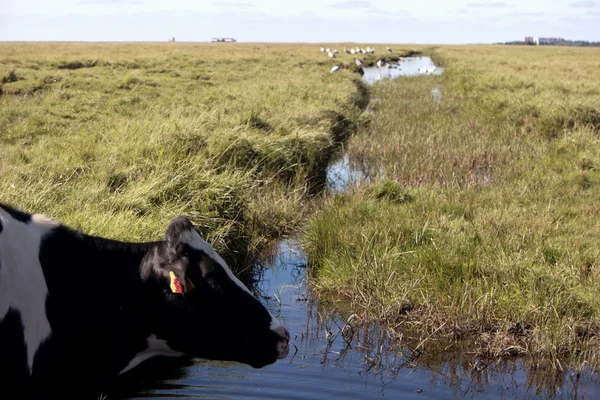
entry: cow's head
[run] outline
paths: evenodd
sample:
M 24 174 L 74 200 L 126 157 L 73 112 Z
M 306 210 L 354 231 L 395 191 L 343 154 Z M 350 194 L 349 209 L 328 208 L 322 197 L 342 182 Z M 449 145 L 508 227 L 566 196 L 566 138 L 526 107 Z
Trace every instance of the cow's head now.
M 189 219 L 185 217 L 178 217 L 172 221 L 166 232 L 165 240 L 149 254 L 142 267 L 142 278 L 161 292 L 155 308 L 154 323 L 157 337 L 166 341 L 173 350 L 195 356 L 209 359 L 237 361 L 259 368 L 286 357 L 289 351 L 289 334 L 282 324 L 275 318 L 266 309 L 234 275 L 224 261 L 193 227 Z

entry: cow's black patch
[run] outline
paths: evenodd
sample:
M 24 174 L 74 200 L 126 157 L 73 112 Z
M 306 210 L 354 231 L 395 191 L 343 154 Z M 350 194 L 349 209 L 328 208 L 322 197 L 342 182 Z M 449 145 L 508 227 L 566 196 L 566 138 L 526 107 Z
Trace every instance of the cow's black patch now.
M 31 214 L 26 213 L 15 208 L 9 205 L 2 203 L 0 203 L 0 208 L 4 209 L 11 217 L 21 222 L 26 223 L 30 222 L 31 220 Z
M 10 397 L 20 399 L 28 398 L 27 390 L 30 385 L 29 370 L 27 363 L 27 356 L 20 313 L 10 308 L 8 312 L 0 322 L 0 352 L 1 356 L 0 367 L 0 375 L 2 383 L 8 383 L 10 389 L 15 389 L 14 393 L 10 393 Z M 1 392 L 2 388 L 0 388 L 0 398 L 4 398 L 4 394 Z
M 58 226 L 41 241 L 39 257 L 49 293 L 46 305 L 47 316 L 53 331 L 53 340 L 57 347 L 40 349 L 40 364 L 44 357 L 54 360 L 47 366 L 39 368 L 47 374 L 51 370 L 50 365 L 60 365 L 78 389 L 92 391 L 118 374 L 136 354 L 146 348 L 146 339 L 150 334 L 148 324 L 151 319 L 152 307 L 147 308 L 153 296 L 147 297 L 143 291 L 139 268 L 142 259 L 148 250 L 152 249 L 153 243 L 128 243 L 87 236 L 64 226 Z M 79 367 L 82 353 L 88 360 L 95 360 L 84 368 Z M 60 352 L 60 359 L 54 358 Z

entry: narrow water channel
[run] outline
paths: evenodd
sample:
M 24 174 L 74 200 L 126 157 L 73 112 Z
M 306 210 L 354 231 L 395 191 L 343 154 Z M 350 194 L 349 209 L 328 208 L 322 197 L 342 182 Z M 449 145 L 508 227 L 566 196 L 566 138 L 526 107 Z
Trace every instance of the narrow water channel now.
M 581 375 L 571 371 L 549 374 L 527 368 L 525 360 L 479 360 L 464 352 L 454 352 L 432 359 L 416 348 L 393 346 L 389 330 L 376 324 L 360 327 L 353 323 L 352 315 L 343 314 L 316 301 L 306 283 L 306 259 L 296 239 L 282 240 L 258 267 L 256 293 L 270 310 L 284 321 L 292 336 L 293 345 L 289 357 L 260 370 L 239 363 L 192 360 L 185 362 L 168 359 L 155 359 L 131 378 L 137 383 L 128 399 L 151 398 L 164 399 L 187 398 L 236 399 L 435 399 L 464 398 L 489 399 L 529 399 L 533 398 L 572 399 L 600 398 L 599 376 L 584 371 Z M 362 177 L 363 171 L 352 167 L 347 157 L 342 157 L 328 171 L 329 189 L 338 192 Z M 396 76 L 419 74 L 419 68 L 432 62 L 428 57 L 404 59 Z M 366 68 L 363 78 L 370 83 L 377 82 L 368 80 L 373 72 Z M 158 369 L 160 374 L 149 376 L 149 371 Z

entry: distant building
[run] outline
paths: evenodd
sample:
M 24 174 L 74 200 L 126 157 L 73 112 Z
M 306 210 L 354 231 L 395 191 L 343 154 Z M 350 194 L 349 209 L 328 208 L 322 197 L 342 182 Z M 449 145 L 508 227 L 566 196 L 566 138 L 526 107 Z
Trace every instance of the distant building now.
M 533 43 L 539 46 L 540 45 L 551 45 L 565 41 L 565 39 L 561 38 L 540 38 L 528 36 L 525 36 L 525 43 Z
M 218 37 L 220 38 L 212 38 L 211 42 L 236 42 L 236 39 L 234 38 L 224 38 Z
M 549 37 L 547 38 L 539 38 L 539 44 L 541 45 L 546 44 L 546 45 L 550 44 L 554 44 L 565 40 L 562 38 Z

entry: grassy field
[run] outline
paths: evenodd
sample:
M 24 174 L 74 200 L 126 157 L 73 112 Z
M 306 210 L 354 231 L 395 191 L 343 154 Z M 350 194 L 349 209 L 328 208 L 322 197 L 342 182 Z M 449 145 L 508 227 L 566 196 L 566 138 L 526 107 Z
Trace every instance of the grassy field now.
M 346 69 L 332 75 L 329 70 L 339 60 L 331 60 L 314 45 L 151 43 L 0 43 L 0 200 L 29 211 L 45 213 L 87 233 L 131 241 L 160 239 L 169 221 L 178 214 L 189 214 L 202 230 L 205 236 L 232 261 L 252 255 L 271 239 L 296 228 L 308 210 L 306 193 L 318 183 L 330 155 L 344 135 L 353 132 L 368 98 L 359 76 Z
M 348 150 L 353 163 L 381 173 L 351 191 L 333 196 L 308 224 L 303 242 L 313 265 L 313 283 L 323 298 L 346 304 L 366 320 L 382 320 L 399 333 L 423 339 L 469 339 L 476 354 L 492 356 L 530 355 L 535 360 L 551 361 L 559 368 L 561 360 L 597 362 L 600 312 L 600 51 L 595 49 L 501 46 L 450 46 L 425 49 L 446 70 L 442 76 L 402 78 L 373 86 L 372 123 L 349 141 Z M 430 90 L 440 88 L 442 101 L 435 102 Z

